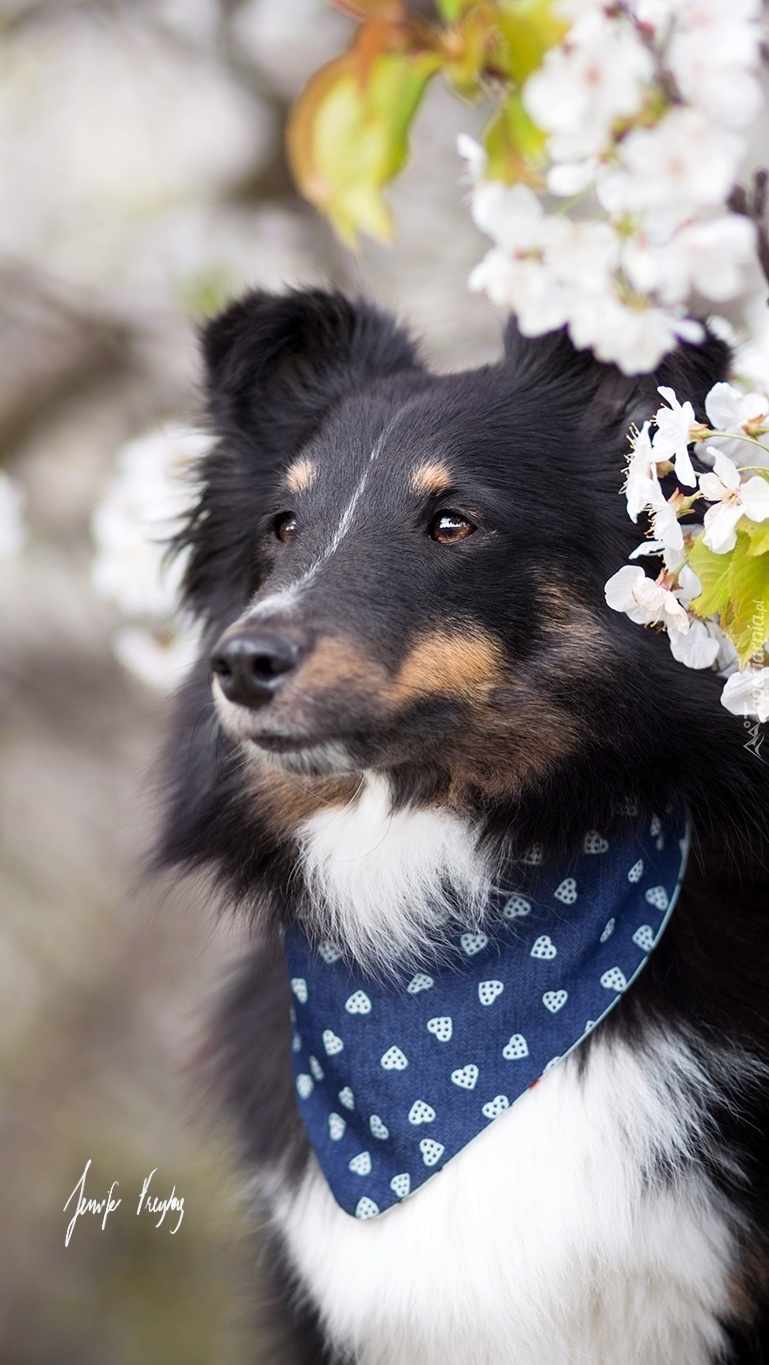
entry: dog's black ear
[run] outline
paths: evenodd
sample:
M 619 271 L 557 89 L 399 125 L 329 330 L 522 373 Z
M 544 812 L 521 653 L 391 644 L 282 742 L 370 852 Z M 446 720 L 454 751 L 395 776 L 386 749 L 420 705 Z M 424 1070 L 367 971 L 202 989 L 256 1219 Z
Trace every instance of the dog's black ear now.
M 215 426 L 225 435 L 234 424 L 249 423 L 251 439 L 262 446 L 262 454 L 289 454 L 337 399 L 376 378 L 385 377 L 419 364 L 413 343 L 393 319 L 362 300 L 353 302 L 338 292 L 317 289 L 277 295 L 256 291 L 235 302 L 203 327 L 202 340 L 209 408 Z
M 653 373 L 626 375 L 617 366 L 596 360 L 590 350 L 576 350 L 564 329 L 533 338 L 522 336 L 514 318 L 508 322 L 505 334 L 505 364 L 509 366 L 515 383 L 536 392 L 545 409 L 564 410 L 575 400 L 588 426 L 626 431 L 633 422 L 640 426 L 661 404 L 658 386 L 672 387 L 680 401 L 691 400 L 698 420 L 705 420 L 704 400 L 711 386 L 728 377 L 732 353 L 727 343 L 706 328 L 703 340 L 698 343 L 682 343 L 665 357 Z

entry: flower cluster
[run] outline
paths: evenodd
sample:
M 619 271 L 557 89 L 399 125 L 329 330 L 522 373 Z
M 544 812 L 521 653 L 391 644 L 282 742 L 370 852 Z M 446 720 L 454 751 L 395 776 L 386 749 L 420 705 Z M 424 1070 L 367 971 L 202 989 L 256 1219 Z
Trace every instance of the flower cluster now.
M 651 370 L 679 339 L 700 340 L 701 328 L 688 314 L 692 297 L 721 302 L 738 294 L 756 251 L 753 223 L 726 207 L 745 153 L 746 132 L 763 100 L 758 74 L 762 37 L 761 0 L 630 0 L 623 6 L 597 0 L 559 0 L 554 11 L 569 25 L 565 38 L 551 47 L 521 88 L 525 114 L 547 136 L 545 168 L 530 179 L 537 189 L 490 178 L 485 151 L 464 137 L 459 150 L 470 161 L 473 218 L 495 244 L 471 275 L 470 286 L 516 312 L 523 332 L 533 335 L 566 325 L 574 343 L 632 374 Z M 565 201 L 553 211 L 552 197 Z
M 662 626 L 667 632 L 673 657 L 693 669 L 716 668 L 727 677 L 721 701 L 733 713 L 769 721 L 769 447 L 758 438 L 769 433 L 769 398 L 759 393 L 745 394 L 723 381 L 710 390 L 705 404 L 709 425 L 697 421 L 690 401 L 680 402 L 672 388 L 658 390 L 665 401 L 651 420 L 631 433 L 631 452 L 625 488 L 629 518 L 635 523 L 642 513 L 648 517 L 650 536 L 629 557 L 661 556 L 664 565 L 655 581 L 639 566 L 625 564 L 606 584 L 606 603 L 639 624 Z M 697 472 L 690 453 L 691 445 L 704 471 Z
M 169 423 L 125 444 L 118 454 L 116 473 L 92 517 L 92 533 L 96 549 L 91 568 L 91 584 L 99 596 L 115 603 L 132 624 L 118 628 L 112 639 L 113 650 L 121 663 L 143 681 L 162 690 L 180 681 L 196 657 L 197 633 L 190 623 L 177 618 L 180 582 L 185 568 L 182 557 L 166 562 L 167 545 L 190 501 L 189 469 L 210 448 L 211 438 L 195 429 Z

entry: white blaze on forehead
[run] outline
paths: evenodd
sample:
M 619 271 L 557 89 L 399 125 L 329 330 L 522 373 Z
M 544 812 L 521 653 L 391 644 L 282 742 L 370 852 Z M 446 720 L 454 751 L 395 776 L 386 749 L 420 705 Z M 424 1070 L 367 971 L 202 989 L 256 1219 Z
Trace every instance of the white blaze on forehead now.
M 277 608 L 284 609 L 294 603 L 304 588 L 314 579 L 321 568 L 333 555 L 351 527 L 355 513 L 364 492 L 373 466 L 381 453 L 389 428 L 379 436 L 373 447 L 361 478 L 343 510 L 336 528 L 329 542 L 316 559 L 301 575 L 295 582 L 286 586 L 255 604 L 253 609 L 248 612 L 249 619 L 254 619 L 269 613 Z

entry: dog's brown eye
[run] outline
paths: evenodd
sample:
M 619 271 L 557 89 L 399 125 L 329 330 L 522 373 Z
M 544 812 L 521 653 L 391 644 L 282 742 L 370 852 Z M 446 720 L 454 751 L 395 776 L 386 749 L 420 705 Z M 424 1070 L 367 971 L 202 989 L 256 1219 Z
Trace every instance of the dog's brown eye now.
M 457 542 L 472 534 L 476 529 L 475 525 L 462 515 L 452 511 L 446 511 L 435 514 L 429 526 L 429 535 L 435 541 L 444 544 L 449 544 Z
M 295 515 L 289 511 L 278 515 L 275 519 L 273 525 L 275 534 L 278 539 L 285 543 L 291 538 L 297 527 L 297 521 Z

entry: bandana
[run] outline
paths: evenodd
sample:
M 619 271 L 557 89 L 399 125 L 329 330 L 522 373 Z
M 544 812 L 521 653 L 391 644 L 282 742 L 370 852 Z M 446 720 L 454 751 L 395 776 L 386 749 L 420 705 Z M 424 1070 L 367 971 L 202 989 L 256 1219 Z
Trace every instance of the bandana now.
M 690 833 L 685 823 L 654 818 L 642 828 L 607 838 L 595 830 L 586 833 L 580 855 L 558 866 L 544 861 L 540 848 L 529 850 L 516 886 L 495 888 L 483 919 L 483 932 L 473 927 L 452 936 L 447 954 L 399 982 L 378 982 L 346 962 L 332 944 L 312 945 L 300 925 L 285 933 L 284 944 L 294 1000 L 293 1067 L 299 1107 L 311 1143 L 337 1203 L 358 1218 L 376 1217 L 417 1190 L 586 1037 L 616 1004 L 643 967 L 670 919 L 686 866 Z

